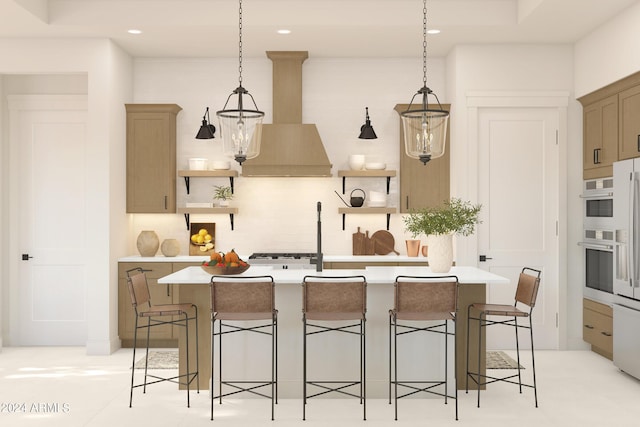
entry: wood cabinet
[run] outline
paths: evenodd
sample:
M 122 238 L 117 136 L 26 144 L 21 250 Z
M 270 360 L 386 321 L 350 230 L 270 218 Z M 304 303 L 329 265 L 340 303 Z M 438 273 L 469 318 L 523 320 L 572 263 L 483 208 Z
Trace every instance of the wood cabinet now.
M 577 99 L 583 107 L 583 179 L 610 177 L 613 173 L 612 162 L 631 158 L 640 157 L 640 71 Z
M 176 115 L 182 108 L 175 104 L 126 104 L 127 119 L 126 140 L 126 194 L 126 213 L 176 213 Z
M 583 300 L 583 339 L 590 344 L 593 351 L 609 359 L 613 360 L 613 312 L 610 306 L 585 298 Z
M 620 160 L 634 158 L 640 156 L 640 85 L 624 91 L 618 95 L 618 99 L 619 105 L 618 109 L 619 117 L 619 136 L 618 157 Z
M 618 96 L 614 95 L 585 106 L 583 112 L 583 175 L 584 179 L 612 176 L 613 172 L 612 165 L 618 158 Z
M 400 123 L 400 134 L 399 147 L 400 151 L 399 198 L 399 213 L 406 213 L 416 209 L 441 205 L 450 198 L 450 122 L 448 123 L 445 153 L 442 157 L 430 161 L 425 165 L 418 160 L 410 158 L 406 154 L 404 144 L 404 133 L 402 123 Z M 397 104 L 394 109 L 399 113 L 408 110 L 409 104 Z M 442 105 L 447 111 L 451 105 Z M 430 105 L 429 108 L 439 108 L 438 106 Z
M 155 304 L 166 304 L 177 303 L 179 287 L 175 285 L 158 285 L 157 279 L 186 267 L 200 264 L 183 262 L 178 263 L 164 262 L 142 262 L 138 263 L 128 262 L 119 262 L 118 267 L 118 331 L 122 346 L 126 348 L 133 347 L 134 340 L 135 318 L 127 283 L 127 271 L 134 268 L 141 267 L 146 274 L 149 287 L 151 301 Z M 178 347 L 178 331 L 176 326 L 170 325 L 151 327 L 149 347 L 172 348 Z M 138 347 L 144 347 L 146 343 L 146 330 L 138 330 Z

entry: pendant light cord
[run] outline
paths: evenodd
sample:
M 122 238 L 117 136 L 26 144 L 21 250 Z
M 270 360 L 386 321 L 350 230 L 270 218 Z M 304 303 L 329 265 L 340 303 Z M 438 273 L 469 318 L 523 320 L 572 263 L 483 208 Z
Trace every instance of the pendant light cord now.
M 241 88 L 242 84 L 242 0 L 239 0 L 239 85 Z
M 427 85 L 427 11 L 426 0 L 423 0 L 423 83 L 426 88 Z

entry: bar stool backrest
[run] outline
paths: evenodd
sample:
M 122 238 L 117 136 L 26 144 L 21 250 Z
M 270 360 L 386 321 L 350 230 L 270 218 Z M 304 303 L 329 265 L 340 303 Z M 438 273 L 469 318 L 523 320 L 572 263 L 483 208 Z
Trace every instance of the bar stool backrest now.
M 515 297 L 516 304 L 519 302 L 533 308 L 536 302 L 540 281 L 540 271 L 526 268 L 520 273 Z M 536 271 L 538 276 L 534 276 L 525 272 L 525 270 Z
M 456 313 L 458 297 L 458 280 L 456 276 L 438 277 L 423 277 L 397 276 L 394 288 L 394 310 L 400 318 L 408 316 L 419 317 L 423 316 L 427 313 L 438 313 L 446 318 L 450 318 L 446 314 Z
M 142 270 L 134 270 L 140 272 L 136 274 L 128 275 L 131 270 L 127 272 L 128 276 L 127 279 L 129 292 L 132 304 L 137 313 L 138 308 L 146 304 L 149 306 L 151 305 L 150 296 L 146 275 Z
M 267 276 L 226 279 L 218 278 L 214 276 L 211 281 L 211 310 L 215 319 L 240 320 L 257 320 L 272 319 L 275 309 L 275 286 L 272 276 Z
M 303 312 L 308 319 L 327 320 L 356 320 L 363 319 L 366 312 L 366 280 L 364 276 L 339 277 L 326 277 L 306 276 L 303 281 Z

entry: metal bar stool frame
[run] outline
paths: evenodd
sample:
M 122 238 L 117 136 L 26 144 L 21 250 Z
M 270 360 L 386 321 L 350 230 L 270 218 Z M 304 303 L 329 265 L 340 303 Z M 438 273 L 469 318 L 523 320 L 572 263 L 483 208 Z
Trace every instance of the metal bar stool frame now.
M 190 303 L 152 305 L 145 271 L 141 268 L 137 267 L 126 271 L 128 288 L 135 314 L 133 356 L 129 407 L 132 407 L 133 392 L 134 388 L 143 387 L 143 393 L 146 393 L 146 386 L 162 382 L 170 382 L 186 386 L 187 394 L 187 407 L 190 407 L 190 384 L 198 377 L 199 371 L 197 305 Z M 185 328 L 186 358 L 186 372 L 172 377 L 162 377 L 148 373 L 148 364 L 150 331 L 153 326 L 172 325 Z M 139 384 L 134 383 L 138 329 L 147 329 L 144 377 L 144 382 Z M 194 321 L 196 329 L 196 371 L 191 372 L 189 362 L 189 321 Z M 147 318 L 147 325 L 138 324 L 140 318 Z M 189 308 L 194 310 L 193 316 L 189 316 Z M 196 380 L 197 392 L 199 393 L 199 382 Z M 173 320 L 165 320 L 161 319 L 170 316 Z M 142 309 L 144 305 L 148 305 L 146 309 Z M 178 320 L 172 317 L 179 316 Z M 152 381 L 147 380 L 152 377 Z
M 218 398 L 221 405 L 224 397 L 246 392 L 265 398 L 271 399 L 271 420 L 274 420 L 277 397 L 277 320 L 278 311 L 275 307 L 275 283 L 272 276 L 244 276 L 240 277 L 218 276 L 214 275 L 210 281 L 211 313 L 211 420 L 214 420 L 214 400 Z M 235 380 L 223 380 L 223 366 L 222 357 L 223 353 L 222 336 L 241 332 L 247 332 L 271 336 L 271 379 L 267 381 Z M 215 340 L 218 336 L 219 359 L 218 364 L 219 371 L 220 395 L 215 395 L 213 390 L 214 380 Z M 240 326 L 228 323 L 234 321 L 268 321 L 268 322 L 250 326 Z M 270 396 L 257 390 L 268 386 L 272 389 Z M 233 391 L 223 393 L 223 386 L 232 387 Z M 219 321 L 217 334 L 215 330 L 215 321 Z M 227 328 L 226 332 L 223 327 Z
M 520 394 L 523 386 L 533 389 L 534 393 L 535 407 L 538 407 L 535 367 L 535 360 L 532 321 L 532 314 L 539 288 L 541 271 L 533 268 L 524 267 L 520 273 L 513 305 L 489 304 L 470 304 L 467 309 L 467 331 L 469 332 L 470 321 L 475 320 L 479 323 L 478 354 L 478 367 L 480 366 L 481 356 L 480 352 L 482 341 L 482 328 L 494 325 L 504 325 L 514 327 L 515 333 L 517 361 L 517 374 L 496 377 L 469 371 L 469 334 L 467 334 L 466 379 L 466 393 L 468 393 L 469 378 L 477 384 L 477 407 L 480 407 L 480 391 L 482 386 L 496 382 L 505 382 L 518 385 Z M 532 384 L 526 384 L 522 382 L 518 333 L 520 328 L 529 330 L 531 347 L 532 367 Z M 518 316 L 530 320 L 528 325 L 518 324 Z M 495 316 L 510 317 L 505 320 L 495 320 L 487 319 L 487 316 Z M 528 307 L 528 311 L 520 310 L 517 306 L 519 302 Z M 471 309 L 479 310 L 478 317 L 471 317 Z M 534 272 L 533 276 L 527 272 Z M 512 379 L 517 377 L 517 382 Z
M 394 308 L 389 311 L 389 404 L 391 404 L 392 386 L 394 391 L 394 410 L 395 420 L 398 420 L 398 400 L 422 392 L 444 397 L 446 405 L 448 397 L 455 399 L 455 419 L 458 420 L 457 366 L 455 359 L 457 352 L 455 327 L 453 332 L 449 332 L 448 327 L 449 320 L 455 322 L 457 312 L 458 288 L 458 279 L 456 275 L 442 276 L 411 276 L 401 275 L 396 277 L 394 285 Z M 399 381 L 397 369 L 397 336 L 412 334 L 417 332 L 435 333 L 444 335 L 445 345 L 445 375 L 444 380 L 423 380 Z M 454 348 L 454 385 L 455 392 L 453 396 L 448 395 L 448 338 L 453 336 Z M 400 323 L 404 321 L 441 321 L 443 322 L 423 327 Z M 399 395 L 397 390 L 399 386 L 409 389 L 405 394 Z M 434 389 L 440 386 L 444 386 L 444 392 L 440 392 Z M 438 294 L 437 298 L 434 292 Z
M 308 275 L 303 278 L 303 387 L 303 420 L 306 420 L 306 407 L 308 399 L 334 392 L 348 396 L 359 398 L 363 408 L 363 419 L 366 420 L 366 292 L 367 284 L 365 276 L 316 276 Z M 322 334 L 332 332 L 358 335 L 359 339 L 360 351 L 359 357 L 360 367 L 359 371 L 360 377 L 358 381 L 309 381 L 307 374 L 307 336 L 312 335 Z M 335 327 L 331 327 L 315 322 L 346 322 L 356 321 L 358 322 Z M 309 396 L 307 390 L 308 385 L 314 386 L 323 390 Z M 359 394 L 345 390 L 354 386 L 359 386 Z M 320 287 L 325 288 L 324 293 L 319 292 Z

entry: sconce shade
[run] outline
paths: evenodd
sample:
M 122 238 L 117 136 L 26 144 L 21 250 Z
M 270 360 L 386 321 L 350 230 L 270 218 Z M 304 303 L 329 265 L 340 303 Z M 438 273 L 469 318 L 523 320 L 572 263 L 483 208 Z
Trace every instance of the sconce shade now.
M 361 126 L 360 130 L 361 130 L 360 134 L 358 138 L 361 139 L 377 139 L 377 136 L 371 124 L 368 112 L 368 107 L 366 107 L 366 117 L 365 124 Z
M 210 119 L 209 118 L 209 108 L 207 107 L 204 115 L 202 120 L 202 124 L 195 138 L 198 139 L 211 139 L 215 138 L 214 135 L 216 130 L 215 126 L 209 123 Z

